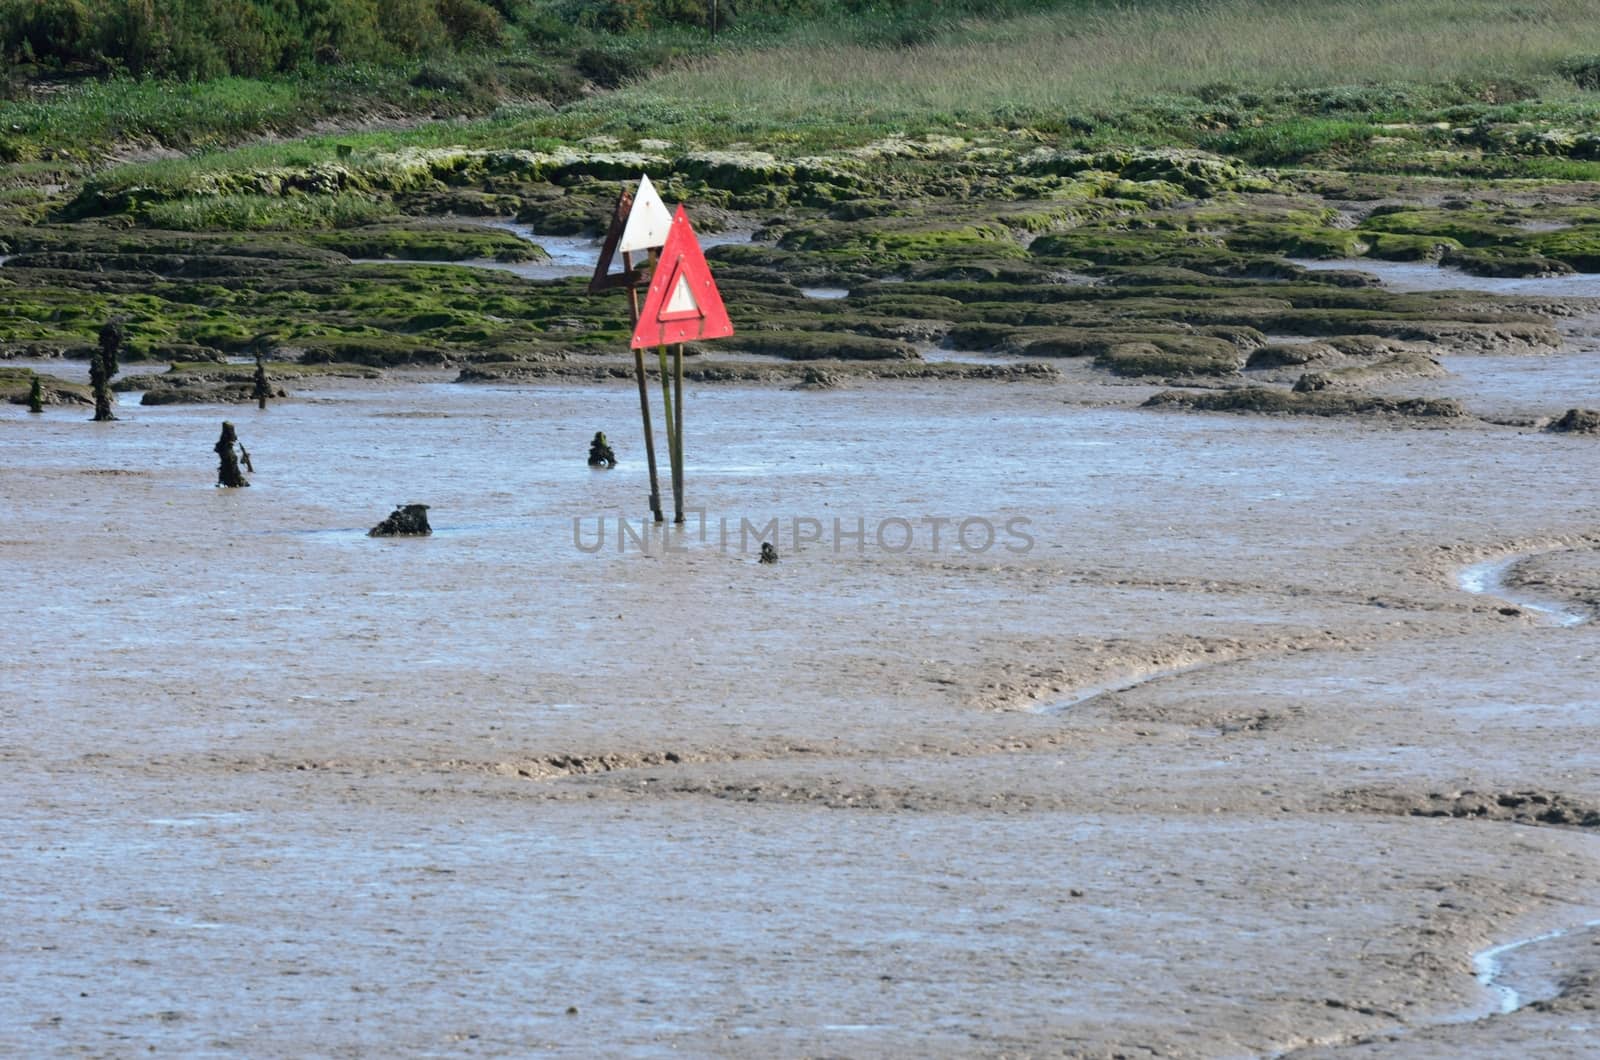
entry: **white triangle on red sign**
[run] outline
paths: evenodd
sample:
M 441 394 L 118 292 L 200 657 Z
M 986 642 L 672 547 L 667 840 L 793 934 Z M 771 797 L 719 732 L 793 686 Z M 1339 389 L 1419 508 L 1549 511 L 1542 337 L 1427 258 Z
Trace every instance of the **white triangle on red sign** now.
M 679 314 L 699 314 L 699 304 L 692 291 L 687 276 L 680 272 L 677 277 L 677 283 L 662 312 L 663 318 Z
M 665 243 L 671 228 L 672 217 L 647 176 L 642 174 L 638 190 L 634 197 L 632 208 L 617 247 L 618 251 L 630 253 L 662 247 Z

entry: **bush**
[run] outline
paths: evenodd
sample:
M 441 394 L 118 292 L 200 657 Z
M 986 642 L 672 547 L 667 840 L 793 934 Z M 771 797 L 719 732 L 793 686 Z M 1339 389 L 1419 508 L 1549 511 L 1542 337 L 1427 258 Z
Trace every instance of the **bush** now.
M 91 51 L 91 18 L 82 0 L 18 0 L 0 7 L 0 50 L 15 61 L 48 60 L 60 64 L 87 58 Z
M 380 29 L 385 39 L 403 54 L 418 55 L 437 50 L 445 36 L 444 26 L 437 7 L 429 0 L 387 0 L 378 5 Z
M 480 46 L 491 46 L 501 43 L 504 32 L 504 22 L 500 13 L 493 8 L 477 0 L 439 0 L 438 9 L 439 16 L 451 40 L 455 43 Z
M 1572 81 L 1579 87 L 1586 90 L 1600 90 L 1600 55 L 1574 56 L 1558 64 L 1557 71 L 1564 77 Z
M 575 66 L 581 74 L 604 88 L 614 88 L 647 75 L 656 67 L 665 63 L 668 55 L 660 49 L 633 47 L 614 44 L 603 47 L 591 47 L 580 50 L 575 58 Z
M 453 44 L 471 47 L 498 46 L 504 38 L 505 20 L 501 10 L 480 0 L 201 0 L 0 0 L 0 59 L 56 65 L 91 62 L 139 75 L 202 79 L 229 74 L 256 76 L 291 70 L 310 63 L 337 65 L 433 55 Z
M 709 0 L 564 0 L 555 7 L 562 17 L 574 24 L 608 33 L 628 33 L 671 25 L 690 25 L 703 26 L 709 23 Z M 732 5 L 724 1 L 719 12 L 719 23 L 724 26 L 731 23 Z

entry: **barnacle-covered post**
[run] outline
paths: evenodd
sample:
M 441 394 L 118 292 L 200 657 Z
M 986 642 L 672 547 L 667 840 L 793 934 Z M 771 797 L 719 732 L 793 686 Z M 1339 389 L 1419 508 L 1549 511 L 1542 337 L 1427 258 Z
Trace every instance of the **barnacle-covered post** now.
M 98 333 L 99 349 L 91 360 L 90 371 L 95 407 L 94 422 L 112 421 L 116 419 L 111 410 L 113 401 L 110 383 L 119 370 L 118 356 L 126 339 L 125 327 L 120 319 L 113 319 L 105 324 Z
M 590 449 L 587 463 L 591 467 L 604 468 L 609 469 L 615 467 L 617 462 L 614 452 L 609 444 L 604 432 L 597 432 L 590 444 Z
M 260 409 L 266 409 L 270 393 L 270 389 L 266 373 L 263 352 L 258 349 L 256 356 L 256 361 L 254 379 L 254 395 Z
M 231 488 L 249 487 L 249 483 L 243 476 L 235 450 L 238 441 L 234 426 L 231 422 L 223 421 L 221 435 L 214 448 L 219 457 L 218 487 Z

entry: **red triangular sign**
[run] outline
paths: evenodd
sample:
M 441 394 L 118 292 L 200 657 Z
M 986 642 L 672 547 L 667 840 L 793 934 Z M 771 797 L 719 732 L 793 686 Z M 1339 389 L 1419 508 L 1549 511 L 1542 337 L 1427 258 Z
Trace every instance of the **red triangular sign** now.
M 734 331 L 695 234 L 683 207 L 679 206 L 653 275 L 630 345 L 634 349 L 732 336 Z

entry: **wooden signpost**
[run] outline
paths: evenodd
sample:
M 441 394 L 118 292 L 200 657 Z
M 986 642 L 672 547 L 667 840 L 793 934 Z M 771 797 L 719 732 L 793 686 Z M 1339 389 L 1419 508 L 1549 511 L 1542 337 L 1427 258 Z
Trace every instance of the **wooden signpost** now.
M 670 216 L 647 177 L 642 177 L 637 195 L 624 191 L 619 199 L 589 290 L 595 292 L 621 287 L 628 289 L 634 330 L 630 344 L 634 354 L 651 488 L 651 509 L 657 522 L 664 521 L 658 482 L 643 351 L 653 344 L 658 350 L 674 505 L 674 523 L 684 523 L 683 398 L 683 343 L 732 336 L 733 327 L 683 206 Z M 642 251 L 648 256 L 645 266 L 636 269 L 632 255 Z M 672 371 L 668 370 L 667 345 L 675 345 Z M 616 254 L 622 254 L 622 272 L 611 271 Z M 648 285 L 643 305 L 639 301 L 639 287 Z
M 623 272 L 613 274 L 611 267 L 633 212 L 635 201 L 633 194 L 625 189 L 619 197 L 602 249 L 601 255 L 589 285 L 589 292 L 597 293 L 618 287 L 627 288 L 633 322 L 637 325 L 639 310 L 637 287 L 646 281 L 646 272 L 633 268 L 631 252 L 623 252 Z M 645 370 L 642 351 L 634 350 L 635 370 L 640 402 L 650 487 L 649 504 L 656 523 L 664 520 L 660 495 Z M 642 181 L 641 190 L 647 185 Z

